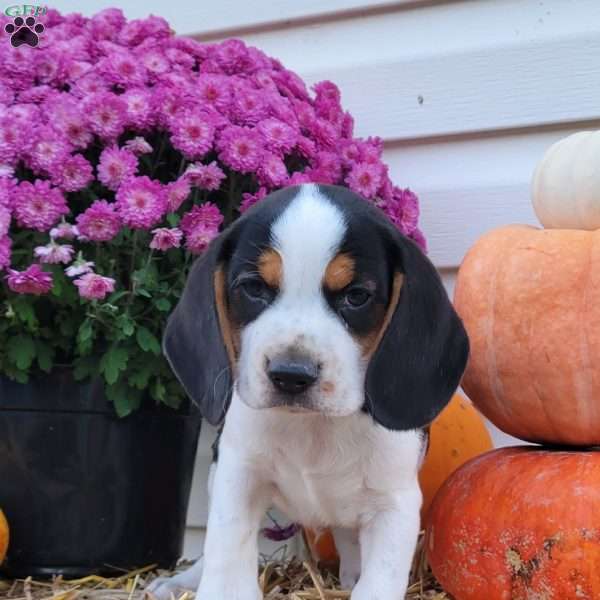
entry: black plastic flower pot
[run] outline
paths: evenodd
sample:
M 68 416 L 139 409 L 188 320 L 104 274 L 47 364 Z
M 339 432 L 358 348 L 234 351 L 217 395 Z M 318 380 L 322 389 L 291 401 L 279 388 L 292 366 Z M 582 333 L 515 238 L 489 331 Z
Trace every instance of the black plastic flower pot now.
M 117 418 L 98 383 L 79 384 L 73 381 L 68 373 L 24 385 L 0 377 L 0 508 L 5 512 L 10 528 L 10 543 L 7 557 L 0 569 L 5 575 L 13 577 L 50 575 L 57 573 L 74 576 L 140 567 L 155 563 L 164 568 L 172 568 L 182 553 L 187 509 L 201 421 L 195 410 L 176 411 L 151 406 L 123 419 Z

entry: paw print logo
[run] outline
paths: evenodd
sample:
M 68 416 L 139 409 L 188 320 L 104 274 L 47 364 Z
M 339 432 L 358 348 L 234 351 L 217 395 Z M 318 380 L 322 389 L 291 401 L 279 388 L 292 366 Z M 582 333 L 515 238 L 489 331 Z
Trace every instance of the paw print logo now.
M 41 23 L 36 23 L 36 19 L 32 16 L 30 16 L 25 19 L 19 16 L 14 18 L 13 23 L 9 23 L 5 25 L 5 32 L 11 35 L 10 41 L 13 47 L 17 47 L 26 44 L 32 47 L 36 47 L 39 42 L 39 34 L 43 33 L 45 26 Z

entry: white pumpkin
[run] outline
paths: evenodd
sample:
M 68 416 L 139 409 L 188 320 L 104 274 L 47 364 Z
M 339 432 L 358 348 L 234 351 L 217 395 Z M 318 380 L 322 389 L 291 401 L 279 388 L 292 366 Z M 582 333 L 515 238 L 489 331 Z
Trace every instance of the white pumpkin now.
M 535 212 L 542 225 L 547 228 L 578 229 L 592 230 L 600 229 L 600 131 L 582 131 L 569 136 L 557 142 L 548 149 L 534 172 L 532 184 L 532 199 Z

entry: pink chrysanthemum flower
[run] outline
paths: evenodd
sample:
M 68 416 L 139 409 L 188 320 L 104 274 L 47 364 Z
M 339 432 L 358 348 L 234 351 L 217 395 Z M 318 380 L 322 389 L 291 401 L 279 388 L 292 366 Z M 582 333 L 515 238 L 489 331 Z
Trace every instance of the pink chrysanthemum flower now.
M 0 238 L 2 238 L 8 234 L 9 229 L 11 221 L 11 210 L 6 206 L 0 203 Z
M 153 152 L 153 147 L 147 142 L 145 138 L 141 136 L 137 136 L 132 139 L 125 142 L 124 148 L 132 152 L 134 155 L 139 156 Z
M 288 180 L 289 176 L 286 165 L 280 157 L 272 153 L 266 153 L 263 158 L 257 172 L 259 183 L 271 188 L 283 186 Z
M 299 136 L 297 131 L 285 123 L 275 118 L 269 118 L 260 122 L 257 127 L 265 140 L 267 148 L 277 153 L 286 154 L 295 146 L 298 141 Z
M 154 75 L 168 72 L 171 66 L 169 60 L 161 53 L 157 51 L 151 51 L 149 52 L 145 52 L 141 57 L 142 63 L 149 72 Z
M 69 212 L 66 201 L 62 193 L 57 188 L 53 188 L 48 181 L 36 180 L 33 184 L 26 181 L 20 183 L 15 192 L 13 200 L 13 209 L 18 225 L 39 231 L 48 231 L 61 217 Z
M 96 200 L 86 211 L 76 217 L 79 238 L 83 237 L 87 240 L 96 241 L 108 241 L 112 239 L 119 233 L 121 226 L 121 220 L 117 211 L 114 203 L 110 203 L 105 200 Z
M 38 172 L 52 172 L 53 168 L 66 160 L 70 153 L 71 149 L 70 145 L 65 139 L 50 128 L 51 127 L 43 126 L 35 131 L 35 137 L 27 149 L 28 162 L 32 169 Z
M 183 155 L 190 159 L 195 159 L 202 158 L 212 147 L 215 131 L 213 124 L 207 119 L 205 115 L 199 115 L 188 112 L 172 120 L 171 129 L 172 134 L 171 141 L 174 147 L 181 151 Z
M 79 191 L 88 185 L 93 178 L 93 171 L 92 166 L 80 153 L 67 158 L 59 164 L 55 165 L 52 171 L 52 180 L 54 184 L 69 192 Z
M 242 195 L 242 201 L 239 208 L 239 212 L 243 214 L 245 212 L 250 208 L 261 200 L 266 197 L 267 193 L 267 189 L 264 187 L 260 187 L 256 194 L 244 193 Z
M 153 230 L 152 229 L 153 237 L 149 245 L 150 248 L 158 250 L 165 251 L 171 248 L 176 248 L 180 246 L 183 233 L 179 228 L 158 228 Z
M 96 273 L 88 272 L 73 281 L 74 284 L 78 289 L 80 297 L 91 300 L 100 300 L 105 298 L 107 294 L 114 292 L 115 280 L 111 278 L 102 276 Z
M 124 180 L 136 174 L 138 167 L 138 159 L 131 151 L 113 146 L 104 149 L 100 155 L 99 161 L 97 169 L 98 173 L 98 178 L 105 186 L 111 190 L 116 191 Z
M 168 212 L 176 212 L 182 204 L 190 196 L 191 186 L 189 180 L 184 176 L 175 181 L 170 183 L 165 186 L 166 196 L 167 194 Z
M 16 159 L 18 156 L 20 145 L 20 138 L 18 130 L 15 127 L 15 123 L 8 118 L 0 118 L 0 160 L 4 163 L 11 164 L 16 164 Z
M 296 151 L 303 157 L 309 160 L 314 159 L 317 152 L 316 146 L 315 142 L 311 139 L 304 136 L 300 136 L 297 143 L 296 147 Z
M 309 172 L 294 172 L 288 181 L 288 185 L 292 186 L 293 185 L 301 185 L 307 183 L 312 183 L 313 181 L 311 177 Z
M 50 273 L 43 271 L 39 264 L 32 264 L 25 271 L 20 271 L 9 269 L 6 279 L 9 287 L 14 293 L 24 294 L 41 295 L 49 292 L 52 287 L 52 276 Z
M 248 51 L 245 44 L 240 40 L 234 39 L 230 39 L 215 45 L 214 58 L 219 65 L 226 73 L 231 74 L 244 70 L 248 60 Z
M 153 125 L 155 117 L 152 105 L 151 96 L 147 90 L 140 88 L 133 88 L 124 93 L 121 97 L 127 104 L 126 119 L 127 125 L 139 131 L 144 131 L 148 129 Z
M 104 140 L 114 140 L 121 134 L 124 128 L 127 110 L 127 104 L 121 97 L 109 92 L 100 92 L 93 95 L 86 99 L 85 104 L 85 111 L 90 129 Z
M 12 178 L 6 177 L 0 177 L 0 205 L 2 205 L 11 208 L 13 198 L 17 188 L 18 182 L 17 180 Z
M 353 191 L 368 199 L 373 199 L 382 182 L 382 171 L 381 164 L 360 163 L 356 163 L 346 178 L 346 182 Z
M 427 244 L 426 239 L 422 232 L 419 228 L 416 228 L 409 236 L 422 250 L 425 253 L 427 253 Z
M 207 165 L 199 163 L 193 163 L 189 165 L 183 176 L 189 180 L 191 185 L 203 190 L 214 191 L 219 189 L 223 180 L 226 179 L 226 175 L 217 164 L 215 160 Z
M 119 50 L 109 54 L 98 63 L 98 70 L 108 82 L 125 87 L 143 85 L 146 79 L 146 71 L 145 66 L 136 59 L 129 51 Z
M 217 229 L 223 223 L 223 216 L 217 206 L 209 201 L 203 204 L 194 206 L 188 213 L 184 214 L 179 225 L 181 230 L 188 236 L 197 228 L 202 225 L 210 226 Z
M 255 125 L 259 122 L 267 117 L 269 113 L 268 105 L 265 101 L 263 92 L 252 88 L 248 86 L 244 86 L 234 90 L 234 99 L 232 109 L 234 120 L 241 125 Z
M 197 92 L 199 97 L 203 104 L 213 106 L 220 111 L 225 111 L 231 103 L 231 83 L 228 77 L 220 75 L 206 74 L 201 74 L 197 81 Z
M 82 98 L 86 98 L 92 95 L 108 91 L 109 83 L 101 76 L 94 72 L 89 72 L 81 77 L 76 81 L 74 82 L 72 90 L 74 95 Z
M 40 263 L 56 264 L 63 263 L 68 263 L 72 260 L 72 256 L 74 252 L 74 248 L 68 244 L 60 245 L 53 242 L 45 246 L 39 246 L 34 249 L 34 255 L 39 259 Z
M 317 118 L 312 125 L 311 132 L 318 145 L 323 149 L 334 149 L 339 138 L 339 133 L 335 126 L 325 119 Z
M 342 175 L 342 163 L 337 153 L 333 152 L 322 151 L 317 153 L 315 157 L 313 157 L 314 167 L 321 175 L 321 181 L 324 183 L 329 183 L 334 184 L 341 183 Z
M 58 120 L 53 123 L 54 128 L 60 131 L 75 148 L 82 149 L 87 147 L 92 141 L 93 135 L 85 121 L 84 117 L 80 113 L 78 109 L 76 111 L 66 115 L 62 115 Z
M 73 239 L 78 236 L 78 231 L 77 227 L 66 222 L 62 222 L 55 227 L 50 230 L 50 238 L 54 240 L 55 239 Z
M 391 200 L 383 204 L 382 208 L 387 215 L 400 231 L 406 235 L 412 234 L 417 227 L 419 215 L 419 209 L 417 196 L 411 190 L 394 187 Z
M 219 138 L 217 145 L 219 152 L 219 158 L 228 166 L 233 169 L 242 173 L 248 173 L 256 170 L 261 162 L 263 156 L 264 150 L 260 136 L 257 132 L 248 128 L 235 126 L 231 126 L 224 129 Z
M 167 211 L 167 199 L 164 188 L 158 181 L 152 180 L 148 176 L 129 178 L 121 185 L 116 195 L 116 205 L 124 225 L 136 229 L 149 229 L 158 223 Z
M 200 224 L 186 235 L 186 249 L 193 254 L 199 254 L 203 252 L 212 240 L 218 236 L 218 227 L 208 224 Z
M 0 164 L 0 178 L 9 178 L 14 176 L 14 172 L 15 170 L 13 166 L 6 164 Z
M 6 268 L 10 265 L 11 255 L 11 247 L 12 243 L 10 237 L 0 238 L 0 271 Z
M 72 265 L 65 269 L 66 275 L 70 277 L 77 277 L 83 274 L 87 273 L 92 272 L 95 265 L 94 261 L 86 261 L 82 258 L 78 258 Z

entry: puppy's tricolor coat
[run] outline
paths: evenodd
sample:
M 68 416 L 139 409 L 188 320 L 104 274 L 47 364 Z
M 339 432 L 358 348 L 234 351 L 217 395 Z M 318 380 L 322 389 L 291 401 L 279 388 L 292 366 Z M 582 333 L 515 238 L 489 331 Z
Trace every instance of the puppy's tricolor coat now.
M 293 520 L 312 527 L 332 526 L 341 555 L 343 584 L 354 585 L 352 600 L 396 600 L 403 599 L 418 532 L 421 498 L 417 475 L 424 447 L 424 428 L 445 406 L 458 384 L 468 356 L 468 339 L 432 264 L 412 242 L 400 234 L 379 210 L 343 187 L 304 185 L 275 192 L 229 227 L 194 265 L 182 297 L 167 326 L 163 347 L 174 371 L 207 420 L 214 425 L 224 424 L 219 446 L 219 458 L 211 473 L 211 499 L 204 559 L 180 577 L 155 584 L 154 593 L 165 597 L 173 587 L 198 587 L 198 600 L 257 600 L 261 597 L 257 583 L 257 534 L 263 513 L 273 504 Z

